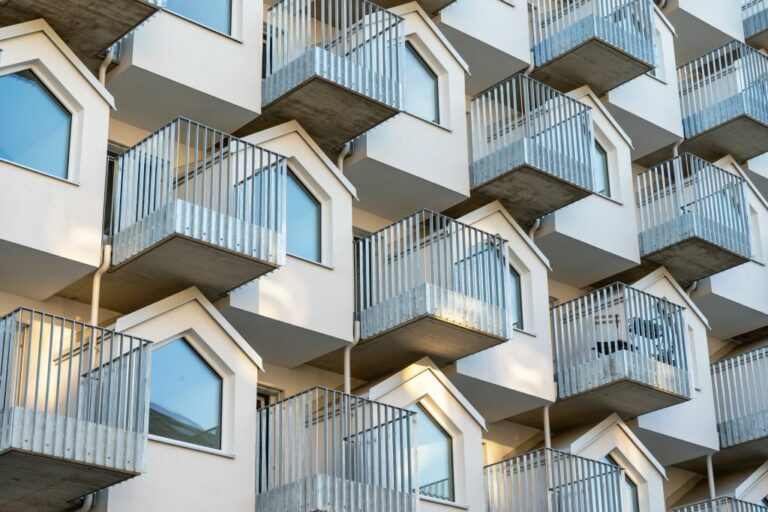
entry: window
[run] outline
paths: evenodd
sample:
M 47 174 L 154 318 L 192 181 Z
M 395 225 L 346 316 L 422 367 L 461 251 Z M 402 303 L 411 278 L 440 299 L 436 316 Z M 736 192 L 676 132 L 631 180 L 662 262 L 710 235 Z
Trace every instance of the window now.
M 404 110 L 414 115 L 435 123 L 439 123 L 439 107 L 438 84 L 437 76 L 429 67 L 411 44 L 407 42 L 404 63 L 404 79 L 405 89 L 404 100 L 405 106 Z
M 196 0 L 165 0 L 163 7 L 166 9 L 219 32 L 230 35 L 231 31 L 231 0 L 208 0 L 204 1 Z
M 152 356 L 152 370 L 150 398 L 149 434 L 215 449 L 221 449 L 222 383 L 222 379 L 197 353 L 183 338 L 154 349 Z
M 654 69 L 648 72 L 653 76 L 661 80 L 665 80 L 664 71 L 665 66 L 663 56 L 663 50 L 661 44 L 661 35 L 658 30 L 654 30 L 654 37 L 653 41 L 654 47 Z
M 605 150 L 596 140 L 594 143 L 594 189 L 596 193 L 610 197 L 609 168 L 607 152 Z
M 420 495 L 450 501 L 454 500 L 453 468 L 452 453 L 452 440 L 448 433 L 444 431 L 421 405 L 415 404 L 408 408 L 417 414 L 416 440 L 418 449 Z
M 71 125 L 71 115 L 43 84 L 31 70 L 25 70 L 0 77 L 0 154 L 0 158 L 60 178 L 67 178 Z
M 509 269 L 512 285 L 512 307 L 511 307 L 513 318 L 513 326 L 518 329 L 523 329 L 523 317 L 522 294 L 521 276 L 511 265 Z
M 638 486 L 625 472 L 624 485 L 624 491 L 626 502 L 625 501 L 626 506 L 624 512 L 640 512 Z M 616 466 L 621 466 L 617 462 L 610 454 L 600 460 L 602 462 Z
M 290 170 L 288 174 L 286 197 L 287 195 L 287 218 L 286 222 L 287 252 L 292 255 L 313 261 L 319 262 L 321 258 L 321 205 Z

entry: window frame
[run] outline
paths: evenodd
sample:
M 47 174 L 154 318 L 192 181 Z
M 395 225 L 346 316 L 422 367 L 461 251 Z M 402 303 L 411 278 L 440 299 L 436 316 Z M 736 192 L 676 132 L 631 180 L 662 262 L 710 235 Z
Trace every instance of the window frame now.
M 410 39 L 406 39 L 405 44 L 405 52 L 412 55 L 416 61 L 434 80 L 434 89 L 435 99 L 434 97 L 435 119 L 431 120 L 411 111 L 406 108 L 408 90 L 406 85 L 403 90 L 403 112 L 417 118 L 438 126 L 442 126 L 443 118 L 441 106 L 441 95 L 440 76 L 427 61 L 427 60 L 417 48 Z M 404 74 L 403 78 L 404 84 L 407 84 L 407 78 Z
M 445 437 L 448 443 L 448 461 L 449 467 L 448 469 L 450 485 L 450 498 L 443 498 L 421 494 L 420 490 L 423 482 L 419 481 L 419 497 L 423 499 L 432 500 L 449 503 L 457 503 L 457 490 L 456 486 L 457 482 L 456 475 L 455 452 L 455 442 L 454 437 L 435 417 L 423 403 L 417 401 L 407 408 L 413 412 L 418 414 L 422 414 L 431 421 L 431 422 Z M 419 416 L 417 415 L 417 426 L 414 435 L 416 442 L 414 443 L 417 454 L 420 447 L 418 440 L 418 421 Z
M 517 321 L 513 323 L 513 328 L 521 331 L 525 330 L 526 323 L 525 320 L 525 315 L 523 301 L 524 296 L 523 291 L 522 275 L 511 262 L 509 265 L 509 270 L 513 278 L 513 283 L 516 283 L 511 291 L 514 294 L 514 298 L 517 302 L 515 312 L 517 315 Z
M 163 0 L 160 4 L 162 10 L 189 22 L 211 31 L 215 33 L 229 38 L 236 39 L 235 30 L 235 17 L 236 7 L 235 2 L 238 0 L 227 0 L 229 7 L 228 31 L 222 31 L 203 22 L 186 15 L 166 6 L 168 0 Z
M 612 198 L 611 183 L 610 160 L 608 150 L 602 145 L 596 137 L 593 140 L 593 148 L 592 148 L 594 160 L 593 165 L 593 176 L 597 178 L 597 156 L 604 155 L 604 160 L 605 164 L 604 171 L 605 188 L 603 190 L 599 190 L 595 187 L 594 193 L 608 198 Z
M 287 226 L 290 207 L 289 200 L 286 193 L 286 213 L 286 229 L 285 240 L 286 254 L 292 257 L 297 258 L 312 263 L 323 265 L 324 261 L 323 255 L 324 249 L 323 208 L 323 201 L 319 199 L 293 169 L 288 166 L 286 179 L 289 181 L 293 179 L 302 191 L 316 204 L 318 215 L 316 228 L 318 237 L 317 244 L 317 259 L 308 258 L 308 257 L 290 252 L 288 246 L 289 230 Z M 288 184 L 285 185 L 287 190 Z

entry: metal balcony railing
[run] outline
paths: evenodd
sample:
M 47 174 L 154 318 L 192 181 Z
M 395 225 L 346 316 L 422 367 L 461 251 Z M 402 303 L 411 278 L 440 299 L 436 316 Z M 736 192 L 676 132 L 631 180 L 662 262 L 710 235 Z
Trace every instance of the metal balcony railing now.
M 402 87 L 404 48 L 403 19 L 366 0 L 279 0 L 266 14 L 265 80 L 263 90 L 263 104 L 267 105 L 313 76 L 317 76 L 397 109 L 402 107 Z
M 470 178 L 472 188 L 485 184 L 515 168 L 527 165 L 588 190 L 593 188 L 592 150 L 593 139 L 591 108 L 535 80 L 523 75 L 518 75 L 476 96 L 471 103 L 472 159 Z
M 643 256 L 650 254 L 692 237 L 700 238 L 746 258 L 751 257 L 751 249 L 747 205 L 743 179 L 691 154 L 683 154 L 638 174 L 636 179 L 640 222 L 640 249 Z
M 361 338 L 369 338 L 426 315 L 433 316 L 444 321 L 502 338 L 511 338 L 512 322 L 508 307 L 512 303 L 507 242 L 501 238 L 434 212 L 422 210 L 355 243 L 358 274 L 357 285 L 357 309 L 361 323 Z
M 257 511 L 270 512 L 274 511 L 377 512 L 414 512 L 416 507 L 413 412 L 325 388 L 314 388 L 258 411 L 257 455 Z
M 146 465 L 148 406 L 148 379 L 150 364 L 149 341 L 63 317 L 21 307 L 0 319 L 0 452 L 16 449 L 62 460 L 133 474 L 142 472 Z
M 285 261 L 285 202 L 287 165 L 284 157 L 222 132 L 179 117 L 118 157 L 116 161 L 110 234 L 113 245 L 112 265 L 118 265 L 174 233 L 277 266 Z
M 756 35 L 768 30 L 768 0 L 742 0 L 742 13 L 745 35 L 745 39 L 749 39 Z
M 763 124 L 768 124 L 768 57 L 742 42 L 734 41 L 678 68 L 678 78 L 685 137 L 691 138 L 736 118 L 746 115 Z
M 725 359 L 710 365 L 714 390 L 716 411 L 721 447 L 725 448 L 751 441 L 768 437 L 768 347 L 764 347 Z
M 522 455 L 485 467 L 486 512 L 622 512 L 622 498 L 621 493 L 622 471 L 620 467 L 554 450 L 543 449 Z M 547 505 L 551 500 L 551 508 Z
M 653 7 L 651 0 L 529 0 L 532 6 L 533 48 L 535 66 L 541 66 L 574 49 L 593 38 L 602 40 L 611 46 L 628 54 L 635 58 L 653 66 L 655 61 L 654 48 L 654 32 Z
M 672 512 L 768 512 L 768 510 L 765 506 L 754 504 L 728 497 L 722 497 L 714 500 L 708 500 L 672 509 Z
M 621 283 L 616 283 L 599 289 L 553 308 L 552 317 L 558 398 L 565 399 L 620 380 L 629 380 L 682 397 L 690 397 L 690 380 L 685 339 L 685 326 L 682 307 Z

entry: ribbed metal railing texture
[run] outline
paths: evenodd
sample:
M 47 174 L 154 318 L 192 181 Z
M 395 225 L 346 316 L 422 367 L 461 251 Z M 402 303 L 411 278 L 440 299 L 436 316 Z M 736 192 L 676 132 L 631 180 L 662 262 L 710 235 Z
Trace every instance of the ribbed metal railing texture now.
M 721 447 L 725 448 L 754 440 L 768 437 L 768 347 L 763 347 L 755 350 L 724 359 L 711 365 L 711 371 L 714 390 L 716 411 Z
M 150 366 L 149 343 L 142 339 L 59 316 L 25 308 L 20 308 L 0 319 L 0 452 L 10 449 L 22 450 L 81 464 L 89 464 L 127 473 L 141 473 L 146 467 L 148 412 L 148 378 Z
M 622 472 L 620 467 L 555 450 L 541 449 L 494 464 L 485 467 L 486 512 L 622 512 L 621 486 Z
M 768 512 L 768 508 L 764 506 L 751 503 L 729 497 L 722 497 L 714 500 L 708 500 L 672 509 L 672 512 Z
M 381 230 L 355 242 L 356 262 L 358 270 L 357 291 L 357 310 L 361 323 L 361 338 L 369 338 L 426 315 L 504 339 L 511 337 L 512 325 L 509 306 L 512 302 L 507 242 L 503 239 L 431 211 L 422 210 Z
M 640 224 L 639 238 L 641 255 L 645 256 L 692 237 L 697 237 L 744 257 L 751 257 L 750 231 L 744 179 L 693 155 L 687 153 L 664 162 L 637 175 L 636 184 Z
M 318 76 L 397 109 L 402 108 L 402 87 L 404 48 L 403 19 L 366 0 L 280 0 L 266 13 L 265 74 L 262 103 L 267 105 L 313 76 Z
M 768 30 L 768 0 L 742 0 L 742 14 L 744 26 L 744 36 L 748 39 L 765 31 Z
M 685 323 L 681 306 L 621 283 L 617 283 L 604 287 L 552 308 L 552 318 L 558 398 L 565 399 L 610 383 L 628 379 L 681 397 L 691 397 L 690 380 L 685 339 Z
M 761 123 L 768 124 L 768 57 L 742 42 L 733 41 L 677 69 L 685 138 L 691 138 L 745 114 Z
M 407 410 L 324 388 L 314 388 L 259 410 L 257 441 L 257 485 L 256 510 L 266 512 L 280 511 L 371 512 L 412 512 L 416 510 L 415 453 L 414 446 L 413 413 Z
M 593 186 L 592 156 L 593 136 L 591 108 L 535 80 L 523 75 L 518 75 L 478 95 L 471 103 L 472 158 L 471 171 L 471 186 L 475 188 L 490 181 L 511 170 L 524 165 L 530 166 L 590 191 Z
M 287 165 L 286 158 L 225 133 L 179 117 L 118 157 L 115 167 L 112 214 L 110 233 L 113 245 L 112 264 L 117 265 L 175 233 L 277 266 L 285 261 L 285 204 Z
M 647 64 L 654 65 L 654 25 L 652 0 L 531 0 L 534 62 L 536 66 L 541 66 L 574 49 L 590 39 L 597 38 Z

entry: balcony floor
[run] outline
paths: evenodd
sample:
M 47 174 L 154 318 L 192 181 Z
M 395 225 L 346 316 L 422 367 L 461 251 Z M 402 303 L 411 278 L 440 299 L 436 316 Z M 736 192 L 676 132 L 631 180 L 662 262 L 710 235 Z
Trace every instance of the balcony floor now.
M 457 0 L 418 0 L 419 5 L 429 14 L 433 15 L 456 1 Z M 372 2 L 387 9 L 389 9 L 405 3 L 409 0 L 372 0 Z
M 732 155 L 737 162 L 743 162 L 760 155 L 768 151 L 768 126 L 746 115 L 741 115 L 729 121 L 714 127 L 692 138 L 684 140 L 680 148 L 680 152 L 689 152 L 709 161 L 714 161 L 728 154 Z
M 686 286 L 694 281 L 701 279 L 749 261 L 749 259 L 697 237 L 691 237 L 642 257 L 644 262 L 649 262 L 666 267 L 669 271 L 682 286 Z
M 101 301 L 102 307 L 120 312 L 131 312 L 189 287 L 196 286 L 210 299 L 216 300 L 229 291 L 253 280 L 277 268 L 265 262 L 177 234 L 172 234 L 118 266 L 110 269 L 102 278 Z M 90 302 L 93 276 L 87 276 L 58 294 L 64 297 L 84 302 Z
M 644 414 L 682 403 L 689 399 L 628 379 L 624 379 L 599 387 L 564 400 L 559 400 L 550 407 L 550 420 L 553 430 L 559 431 L 600 421 L 615 412 L 623 419 L 631 419 Z M 513 417 L 513 421 L 536 428 L 543 428 L 543 416 L 541 410 L 535 410 Z
M 69 511 L 75 508 L 71 501 L 115 484 L 135 476 L 130 473 L 123 473 L 93 466 L 70 462 L 16 450 L 10 450 L 0 454 L 0 512 L 16 512 L 22 510 L 33 510 L 37 512 L 50 512 Z
M 586 84 L 599 96 L 651 70 L 651 66 L 639 60 L 596 38 L 591 39 L 537 68 L 531 73 L 531 77 L 559 90 L 565 92 L 573 90 Z
M 362 341 L 353 351 L 351 374 L 356 378 L 371 380 L 383 377 L 393 373 L 426 356 L 430 357 L 439 367 L 507 341 L 476 330 L 467 328 L 427 315 Z M 309 362 L 313 366 L 339 373 L 343 372 L 343 348 Z
M 342 145 L 397 114 L 398 110 L 315 75 L 264 107 L 260 116 L 235 132 L 235 136 L 242 137 L 296 119 L 325 152 L 334 152 Z
M 98 54 L 157 11 L 158 7 L 142 0 L 38 0 L 13 0 L 0 8 L 0 26 L 7 26 L 40 18 L 44 18 L 58 34 L 70 47 L 93 71 L 97 70 L 103 59 L 98 58 Z

